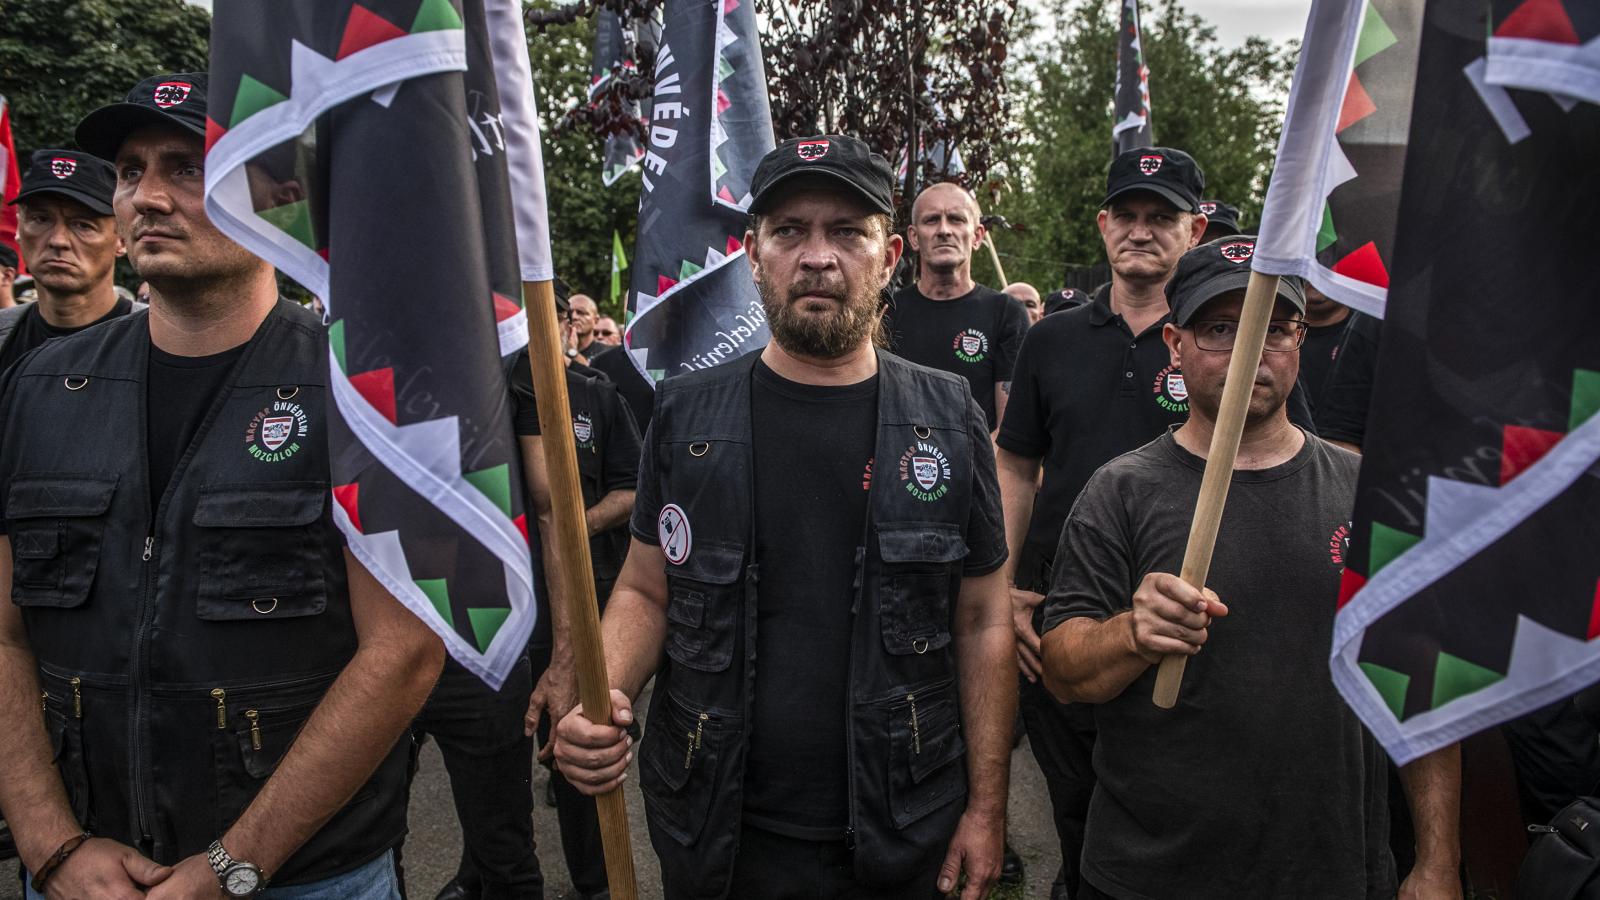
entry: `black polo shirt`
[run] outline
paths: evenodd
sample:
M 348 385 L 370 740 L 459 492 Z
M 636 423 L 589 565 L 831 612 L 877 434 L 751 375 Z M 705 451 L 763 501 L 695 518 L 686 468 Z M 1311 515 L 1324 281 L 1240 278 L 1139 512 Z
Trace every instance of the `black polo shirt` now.
M 1096 291 L 1091 303 L 1047 316 L 1027 332 L 1014 367 L 1011 392 L 997 441 L 1002 450 L 1042 460 L 1043 481 L 1034 503 L 1028 532 L 1018 555 L 1016 583 L 1021 587 L 1044 591 L 1063 525 L 1082 488 L 1100 466 L 1161 436 L 1172 426 L 1188 420 L 1188 393 L 1181 370 L 1171 364 L 1170 353 L 1162 337 L 1168 315 L 1135 336 L 1120 315 L 1111 311 L 1109 282 Z M 1289 401 L 1290 419 L 1310 431 L 1312 421 L 1303 390 L 1297 385 Z
M 997 425 L 995 385 L 1010 380 L 1017 352 L 1029 325 L 1026 311 L 1016 299 L 979 284 L 966 294 L 950 300 L 934 300 L 923 295 L 914 283 L 897 292 L 884 320 L 892 352 L 908 361 L 963 376 L 983 412 L 991 432 Z
M 1170 365 L 1170 354 L 1161 336 L 1167 316 L 1136 336 L 1109 305 L 1110 285 L 1097 290 L 1091 303 L 1047 316 L 1027 332 L 1013 370 L 1011 391 L 998 438 L 999 447 L 1022 456 L 1042 459 L 1044 478 L 1036 498 L 1026 539 L 1018 555 L 1017 584 L 1041 588 L 1048 583 L 1048 562 L 1053 558 L 1061 529 L 1073 504 L 1091 475 L 1105 462 L 1146 444 L 1188 417 L 1188 396 L 1180 371 Z

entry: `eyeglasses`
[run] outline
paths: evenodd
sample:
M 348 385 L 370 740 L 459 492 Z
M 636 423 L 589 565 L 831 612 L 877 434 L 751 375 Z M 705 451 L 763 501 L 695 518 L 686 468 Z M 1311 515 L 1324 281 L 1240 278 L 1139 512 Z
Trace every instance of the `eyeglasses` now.
M 1204 320 L 1193 325 L 1196 346 L 1201 350 L 1223 352 L 1233 350 L 1240 323 L 1235 320 Z M 1302 345 L 1307 333 L 1306 323 L 1299 320 L 1271 320 L 1268 325 L 1263 348 L 1268 351 L 1285 352 L 1296 350 Z

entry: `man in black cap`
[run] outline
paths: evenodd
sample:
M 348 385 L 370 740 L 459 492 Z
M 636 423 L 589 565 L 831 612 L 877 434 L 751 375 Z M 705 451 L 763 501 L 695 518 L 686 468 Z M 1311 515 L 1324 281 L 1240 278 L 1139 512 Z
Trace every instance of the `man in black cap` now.
M 1205 591 L 1172 575 L 1180 569 L 1236 335 L 1254 248 L 1254 238 L 1231 235 L 1189 251 L 1166 289 L 1173 308 L 1162 338 L 1186 376 L 1191 408 L 1184 424 L 1099 469 L 1083 489 L 1062 533 L 1046 610 L 1042 661 L 1047 685 L 1062 700 L 1094 704 L 1099 739 L 1093 762 L 1098 779 L 1088 817 L 1079 897 L 1129 899 L 1182 896 L 1194 900 L 1285 897 L 1313 900 L 1395 896 L 1395 868 L 1389 850 L 1384 754 L 1335 690 L 1326 666 L 1342 566 L 1328 544 L 1351 514 L 1359 459 L 1291 423 L 1285 409 L 1297 375 L 1305 301 L 1297 278 L 1281 278 Z M 1458 898 L 1459 754 L 1452 747 L 1402 769 L 1417 828 L 1417 863 L 1399 895 L 1409 898 Z M 1190 657 L 1177 707 L 1160 710 L 1150 700 L 1160 659 L 1173 653 Z
M 1086 305 L 1092 301 L 1089 294 L 1076 288 L 1063 288 L 1052 292 L 1045 298 L 1043 309 L 1044 316 Z
M 326 332 L 309 312 L 278 297 L 273 268 L 227 238 L 207 218 L 204 206 L 205 74 L 146 78 L 121 102 L 93 112 L 78 125 L 77 142 L 116 166 L 113 208 L 133 265 L 151 286 L 151 308 L 46 344 L 11 368 L 0 388 L 0 592 L 0 727 L 0 798 L 31 881 L 28 896 L 113 898 L 270 897 L 391 898 L 397 889 L 390 849 L 404 833 L 405 750 L 397 741 L 434 684 L 445 654 L 441 642 L 349 553 L 330 513 Z
M 1010 402 L 998 435 L 997 458 L 1011 555 L 1005 567 L 1013 598 L 1023 722 L 1050 793 L 1063 862 L 1053 896 L 1070 897 L 1076 886 L 1084 817 L 1095 778 L 1089 761 L 1094 741 L 1092 709 L 1059 704 L 1038 683 L 1038 614 L 1063 522 L 1087 478 L 1106 461 L 1144 444 L 1188 415 L 1188 394 L 1182 372 L 1172 363 L 1160 336 L 1169 311 L 1163 288 L 1183 253 L 1199 241 L 1207 220 L 1196 210 L 1205 184 L 1201 168 L 1187 153 L 1169 148 L 1146 148 L 1125 152 L 1112 163 L 1098 220 L 1113 278 L 1084 305 L 1049 315 L 1027 334 L 1014 369 Z
M 1207 217 L 1207 226 L 1201 242 L 1209 242 L 1218 238 L 1240 233 L 1238 208 L 1219 200 L 1202 200 L 1198 204 L 1198 211 Z
M 19 257 L 16 251 L 9 245 L 0 242 L 0 310 L 8 309 L 17 305 L 14 293 L 14 284 L 19 272 Z
M 137 306 L 117 296 L 113 279 L 115 261 L 126 252 L 111 208 L 116 174 L 107 161 L 77 151 L 48 149 L 36 151 L 14 202 L 18 207 L 18 239 L 33 276 L 38 298 L 35 303 L 0 311 L 0 371 L 6 370 L 25 354 L 51 338 L 72 334 L 107 320 L 126 315 Z
M 558 724 L 555 755 L 566 777 L 587 794 L 614 789 L 632 756 L 623 727 L 632 721 L 631 701 L 654 675 L 653 704 L 639 752 L 646 811 L 668 898 L 924 898 L 953 889 L 964 872 L 966 900 L 982 897 L 999 874 L 1015 697 L 1008 605 L 998 570 L 1005 556 L 987 423 L 963 380 L 874 350 L 880 296 L 901 253 L 891 222 L 893 178 L 887 162 L 854 138 L 824 135 L 780 143 L 756 168 L 746 243 L 773 337 L 761 354 L 663 381 L 641 465 L 631 547 L 603 622 L 614 722 L 596 725 L 576 709 Z
M 917 254 L 917 280 L 896 293 L 885 318 L 890 350 L 906 360 L 963 376 L 968 382 L 992 432 L 1003 415 L 1016 354 L 1029 325 L 1028 314 L 1015 299 L 972 280 L 971 257 L 986 235 L 973 195 L 953 182 L 930 185 L 914 201 L 907 233 L 911 249 Z

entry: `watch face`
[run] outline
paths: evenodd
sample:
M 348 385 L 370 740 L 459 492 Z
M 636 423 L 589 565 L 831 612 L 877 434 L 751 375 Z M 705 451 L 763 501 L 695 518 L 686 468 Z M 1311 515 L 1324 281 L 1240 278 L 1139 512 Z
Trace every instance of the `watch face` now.
M 255 892 L 259 884 L 259 873 L 252 868 L 241 866 L 236 866 L 227 872 L 225 878 L 225 888 L 230 895 L 236 897 L 247 897 Z

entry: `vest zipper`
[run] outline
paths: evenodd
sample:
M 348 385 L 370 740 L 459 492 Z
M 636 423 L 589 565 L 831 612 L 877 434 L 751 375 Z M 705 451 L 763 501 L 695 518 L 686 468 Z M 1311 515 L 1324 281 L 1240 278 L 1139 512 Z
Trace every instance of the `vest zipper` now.
M 911 716 L 910 723 L 912 727 L 913 735 L 914 753 L 919 756 L 921 752 L 919 720 L 915 700 L 915 693 L 907 694 L 907 700 L 910 705 L 910 710 Z
M 259 752 L 262 748 L 262 737 L 259 720 L 259 712 L 254 709 L 247 709 L 244 714 L 246 718 L 250 723 L 250 732 L 252 749 Z
M 75 718 L 81 720 L 83 717 L 83 711 L 81 691 L 81 677 L 74 676 L 70 680 L 73 698 L 73 712 Z
M 691 768 L 694 753 L 701 748 L 704 724 L 708 719 L 708 713 L 701 712 L 698 717 L 694 731 L 687 732 L 687 750 L 684 768 L 687 770 Z
M 146 562 L 150 561 L 152 554 L 153 534 L 146 537 L 143 547 L 142 560 Z
M 221 688 L 215 688 L 210 691 L 210 696 L 216 701 L 216 716 L 217 728 L 220 730 L 226 730 L 226 691 Z

